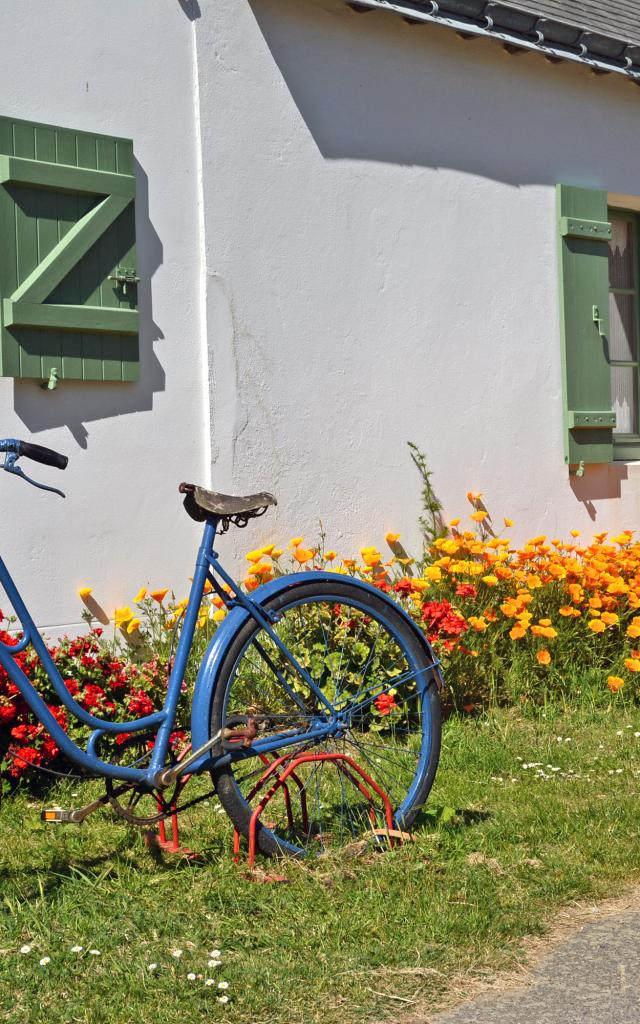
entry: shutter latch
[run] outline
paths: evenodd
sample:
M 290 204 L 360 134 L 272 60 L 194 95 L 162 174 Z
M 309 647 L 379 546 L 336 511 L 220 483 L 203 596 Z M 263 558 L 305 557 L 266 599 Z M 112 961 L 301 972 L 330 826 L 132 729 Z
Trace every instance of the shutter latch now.
M 114 273 L 109 275 L 109 280 L 116 281 L 118 285 L 122 286 L 123 295 L 126 295 L 128 285 L 137 285 L 141 279 L 136 275 L 135 268 L 117 267 Z
M 598 330 L 599 336 L 602 338 L 606 338 L 606 333 L 603 327 L 604 319 L 600 315 L 600 311 L 598 305 L 593 305 L 592 310 L 593 321 L 596 325 Z

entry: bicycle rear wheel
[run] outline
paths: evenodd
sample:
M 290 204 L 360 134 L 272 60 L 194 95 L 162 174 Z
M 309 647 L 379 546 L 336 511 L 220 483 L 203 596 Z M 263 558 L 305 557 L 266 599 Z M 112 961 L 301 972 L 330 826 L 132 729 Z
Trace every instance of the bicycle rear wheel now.
M 272 628 L 338 712 L 342 724 L 330 735 L 317 740 L 303 735 L 328 718 L 324 705 L 310 691 L 266 631 L 250 619 L 233 642 L 222 667 L 211 708 L 211 736 L 224 727 L 227 720 L 239 715 L 255 719 L 260 739 L 275 738 L 289 730 L 304 737 L 296 746 L 284 745 L 268 757 L 307 753 L 342 754 L 355 760 L 389 797 L 396 827 L 407 830 L 426 799 L 434 780 L 440 751 L 440 708 L 431 653 L 390 599 L 366 591 L 336 574 L 336 581 L 312 580 L 275 597 L 266 607 L 279 618 Z M 334 761 L 302 764 L 289 784 L 290 800 L 282 793 L 270 801 L 256 832 L 258 850 L 265 854 L 302 856 L 343 845 L 386 825 L 381 802 L 374 809 Z M 211 772 L 221 803 L 239 831 L 246 835 L 259 793 L 253 793 L 270 758 L 248 757 Z

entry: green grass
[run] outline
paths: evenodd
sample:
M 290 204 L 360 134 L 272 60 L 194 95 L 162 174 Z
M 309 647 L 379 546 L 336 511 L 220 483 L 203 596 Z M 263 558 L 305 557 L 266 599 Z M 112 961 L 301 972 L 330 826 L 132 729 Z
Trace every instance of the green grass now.
M 575 710 L 550 706 L 534 713 L 497 712 L 484 719 L 453 719 L 446 725 L 440 773 L 414 843 L 384 854 L 333 855 L 308 865 L 280 864 L 289 884 L 257 884 L 230 860 L 231 829 L 214 800 L 185 814 L 184 839 L 207 854 L 203 866 L 169 859 L 157 864 L 147 851 L 139 834 L 101 812 L 81 826 L 45 827 L 38 822 L 39 804 L 20 794 L 0 807 L 0 1020 L 33 1024 L 58 1021 L 115 1024 L 216 1021 L 351 1024 L 433 1007 L 461 974 L 470 979 L 518 963 L 521 938 L 542 931 L 555 908 L 576 898 L 612 895 L 637 877 L 639 827 L 637 809 L 640 742 L 640 712 L 618 700 L 598 707 L 586 704 Z M 66 783 L 47 802 L 82 803 L 86 792 Z M 229 983 L 227 1006 L 216 1002 L 221 990 L 203 985 L 208 975 Z M 222 967 L 207 970 L 208 952 L 221 949 Z M 24 943 L 33 947 L 28 955 L 18 952 Z M 69 952 L 76 943 L 84 947 L 82 954 Z M 190 982 L 188 972 L 204 976 Z

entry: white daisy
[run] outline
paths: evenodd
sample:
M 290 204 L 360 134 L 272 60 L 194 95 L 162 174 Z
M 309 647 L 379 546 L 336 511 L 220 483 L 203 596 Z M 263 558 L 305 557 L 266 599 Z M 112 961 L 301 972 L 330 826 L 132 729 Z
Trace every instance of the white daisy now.
M 229 997 L 225 995 L 217 997 L 217 1001 L 220 1003 L 224 1004 L 228 1003 L 229 999 Z
M 24 944 L 20 949 L 20 953 L 22 954 L 26 954 L 30 953 L 32 949 L 32 945 Z
M 79 945 L 75 945 L 71 947 L 70 952 L 74 953 L 78 953 L 82 952 L 83 948 L 83 946 Z
M 183 950 L 179 949 L 172 949 L 171 952 L 172 957 L 176 958 L 176 959 L 180 958 L 183 954 Z
M 220 960 L 212 959 L 210 961 L 209 959 L 207 966 L 210 968 L 216 968 L 220 966 L 221 966 L 222 962 Z
M 101 954 L 100 950 L 93 948 L 95 949 L 91 949 L 88 951 L 90 955 L 96 956 L 100 956 Z
M 215 949 L 210 951 L 209 956 L 214 959 L 217 959 L 221 957 L 221 951 L 217 949 Z
M 191 981 L 195 981 L 196 979 L 196 974 L 192 972 L 191 972 L 187 974 L 187 980 Z
M 205 986 L 212 986 L 216 984 L 215 980 L 210 978 L 209 978 L 205 980 Z
M 42 958 L 41 958 L 39 962 L 40 966 L 45 966 L 47 965 L 51 962 L 50 957 L 46 956 Z
M 152 972 L 152 971 L 156 970 L 158 966 L 157 963 L 152 963 L 147 966 L 148 970 Z
M 222 982 L 219 982 L 217 987 L 222 990 L 230 988 L 229 987 L 229 983 L 225 981 L 220 981 Z

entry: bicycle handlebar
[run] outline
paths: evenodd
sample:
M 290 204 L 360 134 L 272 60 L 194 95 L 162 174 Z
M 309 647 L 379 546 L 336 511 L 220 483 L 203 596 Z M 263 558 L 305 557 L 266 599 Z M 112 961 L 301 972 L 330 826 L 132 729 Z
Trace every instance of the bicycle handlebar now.
M 23 441 L 17 441 L 17 454 L 22 457 L 26 457 L 36 462 L 63 470 L 67 467 L 69 458 L 51 449 L 38 445 Z

